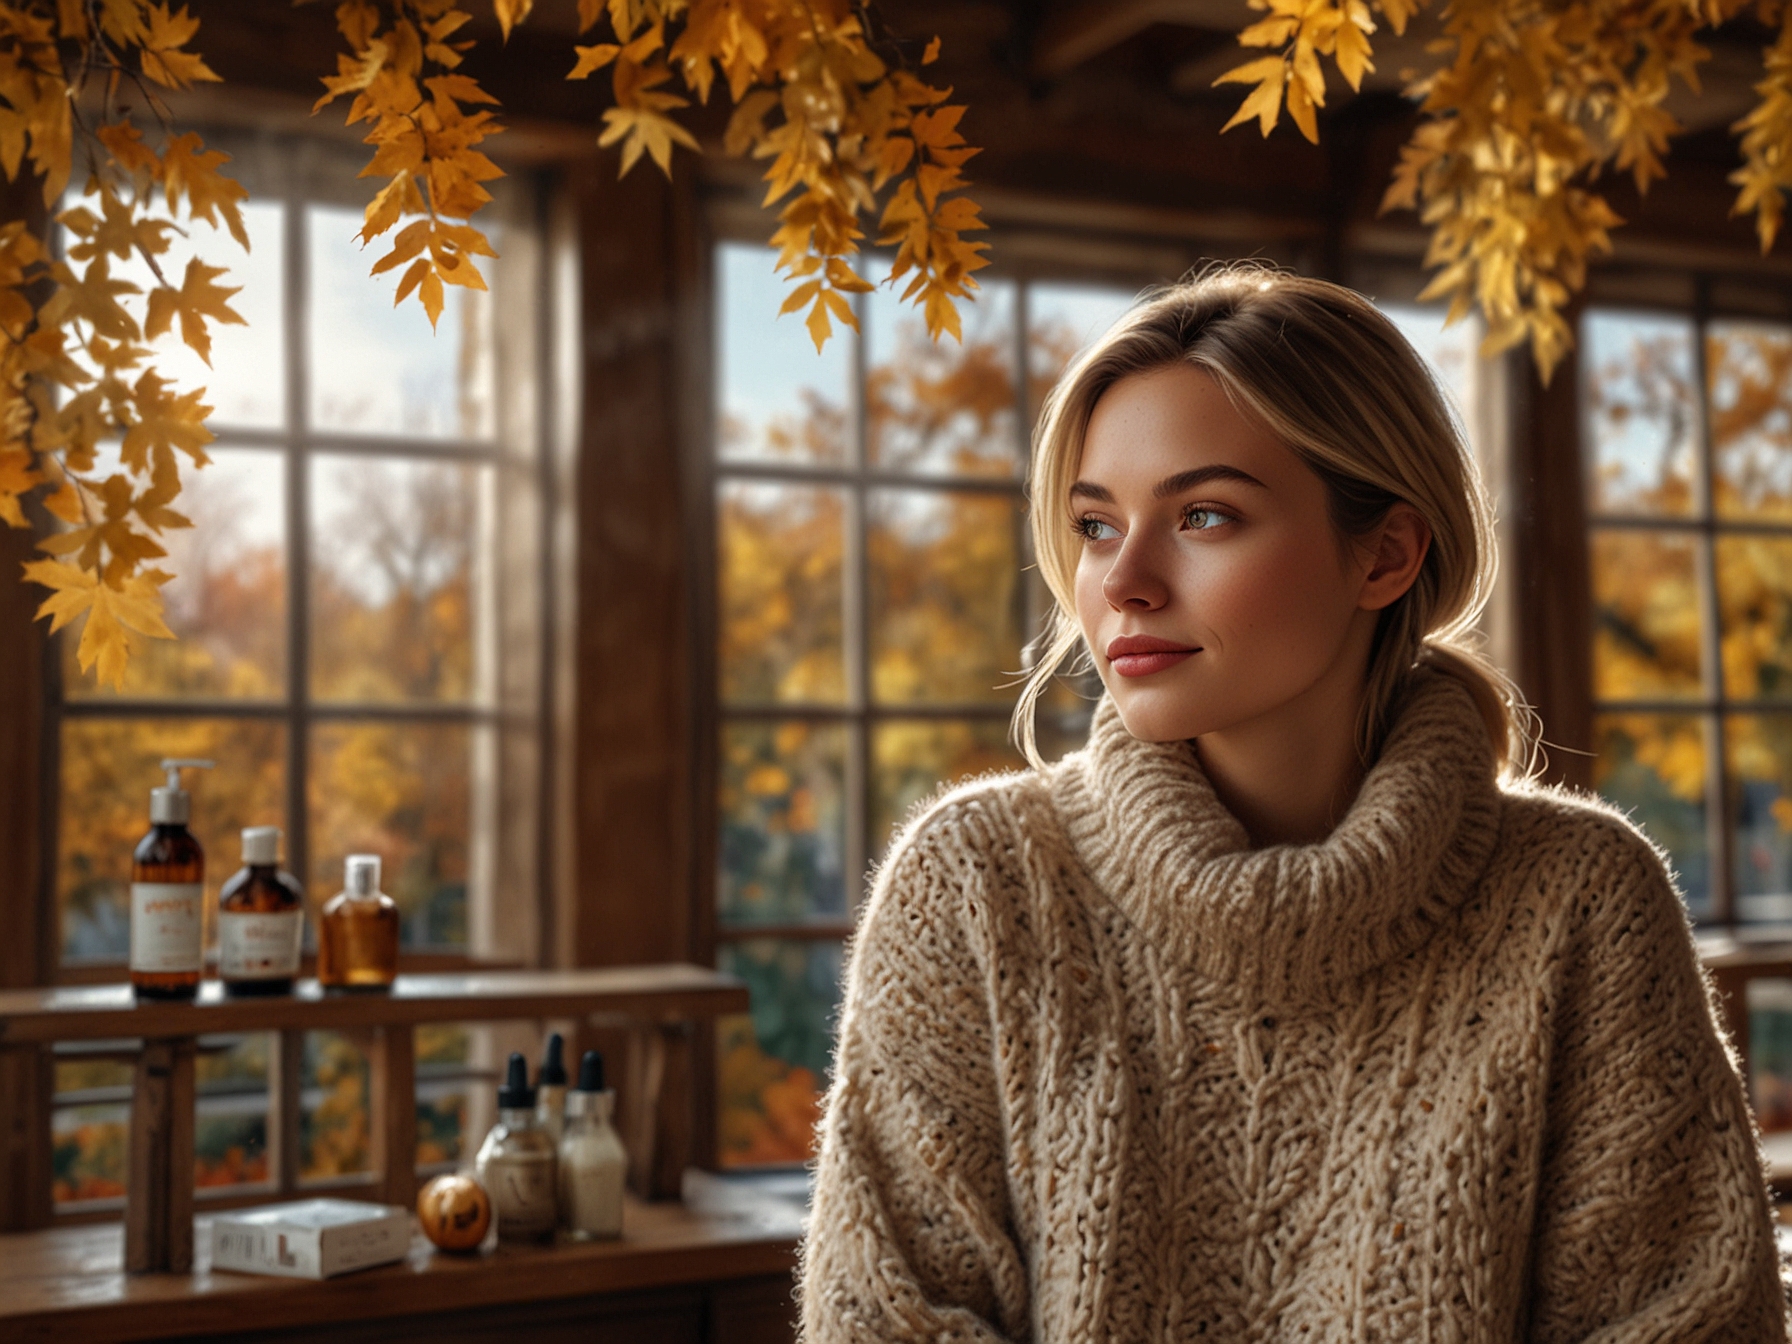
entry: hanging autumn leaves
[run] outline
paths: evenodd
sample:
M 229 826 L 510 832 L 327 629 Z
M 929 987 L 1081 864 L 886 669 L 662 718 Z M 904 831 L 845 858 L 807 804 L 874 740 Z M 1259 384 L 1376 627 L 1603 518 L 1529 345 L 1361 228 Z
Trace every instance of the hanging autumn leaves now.
M 1529 340 L 1538 369 L 1546 379 L 1573 341 L 1563 309 L 1584 281 L 1589 256 L 1610 251 L 1609 231 L 1621 221 L 1592 183 L 1606 167 L 1630 172 L 1640 192 L 1665 173 L 1661 158 L 1679 125 L 1664 105 L 1674 78 L 1697 90 L 1697 68 L 1710 54 L 1695 40 L 1701 30 L 1748 15 L 1780 34 L 1767 55 L 1760 104 L 1741 122 L 1743 163 L 1731 179 L 1740 189 L 1735 211 L 1755 215 L 1763 252 L 1774 242 L 1792 173 L 1792 5 L 1778 0 L 1439 0 L 1441 27 L 1429 50 L 1436 67 L 1407 90 L 1420 104 L 1421 117 L 1383 200 L 1383 208 L 1415 208 L 1432 231 L 1426 265 L 1438 269 L 1423 298 L 1448 297 L 1454 319 L 1478 305 L 1488 325 L 1482 351 L 1490 355 Z M 1241 45 L 1274 51 L 1230 71 L 1218 80 L 1254 85 L 1228 127 L 1255 118 L 1267 136 L 1284 105 L 1307 140 L 1318 142 L 1317 108 L 1325 104 L 1325 56 L 1354 91 L 1372 69 L 1377 14 L 1399 35 L 1429 0 L 1249 0 L 1268 15 L 1239 34 Z
M 39 611 L 56 630 L 80 621 L 79 666 L 119 687 L 137 638 L 172 638 L 163 620 L 164 531 L 190 525 L 176 509 L 182 462 L 203 467 L 210 437 L 203 389 L 177 389 L 156 372 L 148 343 L 173 330 L 209 364 L 212 323 L 239 323 L 222 270 L 194 257 L 177 278 L 162 269 L 172 241 L 194 219 L 226 228 L 246 249 L 241 186 L 219 172 L 228 157 L 177 131 L 157 92 L 218 78 L 189 47 L 199 26 L 186 10 L 144 0 L 0 0 L 0 165 L 13 182 L 28 168 L 54 210 L 78 165 L 85 171 L 83 199 L 54 216 L 67 240 L 60 259 L 23 219 L 0 226 L 0 521 L 23 528 L 32 496 L 58 520 L 25 575 L 50 591 Z M 875 240 L 896 249 L 892 272 L 935 336 L 960 333 L 956 301 L 970 297 L 985 245 L 963 237 L 983 226 L 959 170 L 974 153 L 956 129 L 964 109 L 872 47 L 858 7 L 831 0 L 579 0 L 580 33 L 615 39 L 576 46 L 572 80 L 610 68 L 615 105 L 605 112 L 600 144 L 621 144 L 624 173 L 644 154 L 669 174 L 673 146 L 699 147 L 671 113 L 709 97 L 719 77 L 735 106 L 724 151 L 769 159 L 767 203 L 784 202 L 773 243 L 793 286 L 783 311 L 803 309 L 818 349 L 840 322 L 857 327 L 849 295 L 873 288 L 854 268 L 865 217 L 892 182 Z M 500 171 L 479 146 L 500 131 L 493 98 L 462 70 L 471 15 L 452 0 L 340 0 L 335 22 L 348 47 L 315 110 L 349 95 L 348 118 L 374 150 L 362 174 L 381 182 L 365 212 L 362 243 L 382 242 L 372 273 L 396 273 L 395 303 L 414 298 L 435 323 L 450 285 L 485 289 L 476 258 L 497 255 L 473 220 Z M 492 0 L 504 37 L 529 16 L 533 0 Z M 154 279 L 148 289 L 116 274 L 121 263 L 139 263 Z M 146 140 L 133 112 L 158 132 Z
M 162 618 L 162 532 L 190 525 L 173 507 L 179 493 L 181 457 L 201 467 L 209 440 L 202 389 L 178 390 L 155 372 L 147 343 L 178 326 L 181 339 L 209 363 L 211 323 L 240 323 L 218 269 L 192 258 L 178 278 L 161 265 L 183 220 L 224 226 L 247 247 L 239 206 L 246 191 L 218 171 L 227 156 L 204 148 L 198 135 L 173 133 L 155 92 L 218 78 L 187 46 L 198 25 L 186 13 L 137 0 L 55 4 L 0 3 L 0 166 L 16 181 L 27 159 L 49 207 L 60 199 L 77 163 L 87 172 L 82 202 L 57 215 L 67 239 L 60 259 L 22 219 L 0 225 L 0 517 L 14 527 L 27 525 L 21 501 L 34 494 L 62 525 L 40 544 L 47 557 L 25 565 L 25 575 L 51 592 L 40 609 L 54 630 L 83 619 L 77 660 L 104 681 L 120 682 L 134 636 L 172 637 Z M 125 88 L 164 129 L 157 144 L 147 142 L 119 95 Z M 148 291 L 113 271 L 135 259 L 154 277 Z M 101 443 L 115 436 L 120 444 L 102 467 Z

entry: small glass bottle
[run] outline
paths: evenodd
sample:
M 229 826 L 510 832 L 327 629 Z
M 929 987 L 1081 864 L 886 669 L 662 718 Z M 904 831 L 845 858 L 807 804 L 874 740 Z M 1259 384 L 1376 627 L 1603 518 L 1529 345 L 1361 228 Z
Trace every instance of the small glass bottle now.
M 212 768 L 212 761 L 170 758 L 159 763 L 166 773 L 165 786 L 151 789 L 151 828 L 134 849 L 130 898 L 130 981 L 135 995 L 140 998 L 190 1000 L 197 996 L 204 966 L 204 851 L 190 831 L 191 795 L 181 787 L 181 768 Z
M 295 878 L 278 867 L 281 830 L 276 827 L 250 827 L 242 832 L 243 867 L 225 882 L 220 892 L 218 924 L 219 944 L 219 977 L 228 996 L 290 994 L 299 969 L 303 914 L 303 890 Z
M 564 1040 L 560 1032 L 553 1032 L 546 1040 L 543 1060 L 537 1075 L 537 1108 L 538 1118 L 552 1141 L 557 1144 L 563 1134 L 568 1077 L 564 1064 Z
M 623 1192 L 627 1163 L 626 1152 L 611 1122 L 615 1094 L 605 1089 L 603 1058 L 597 1051 L 588 1051 L 582 1056 L 577 1087 L 567 1094 L 565 1129 L 558 1148 L 558 1187 L 561 1224 L 573 1240 L 620 1237 L 623 1229 Z
M 528 1085 L 526 1059 L 519 1053 L 511 1053 L 508 1061 L 506 1083 L 498 1092 L 499 1119 L 484 1140 L 475 1160 L 475 1173 L 491 1199 L 498 1238 L 504 1241 L 537 1241 L 552 1238 L 556 1225 L 556 1148 L 537 1120 L 535 1090 Z
M 324 906 L 318 929 L 318 981 L 323 987 L 336 990 L 381 991 L 389 988 L 396 976 L 401 919 L 397 904 L 380 891 L 380 858 L 373 855 L 349 855 L 345 864 L 345 889 Z

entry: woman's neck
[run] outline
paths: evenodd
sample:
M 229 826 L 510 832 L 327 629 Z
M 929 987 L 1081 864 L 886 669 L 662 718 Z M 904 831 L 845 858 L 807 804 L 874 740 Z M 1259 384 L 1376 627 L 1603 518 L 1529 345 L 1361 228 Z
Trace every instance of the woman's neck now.
M 1364 697 L 1367 650 L 1347 648 L 1345 656 L 1305 692 L 1263 715 L 1195 739 L 1197 754 L 1218 798 L 1244 826 L 1255 847 L 1323 841 L 1348 811 L 1366 773 L 1357 748 L 1356 727 Z

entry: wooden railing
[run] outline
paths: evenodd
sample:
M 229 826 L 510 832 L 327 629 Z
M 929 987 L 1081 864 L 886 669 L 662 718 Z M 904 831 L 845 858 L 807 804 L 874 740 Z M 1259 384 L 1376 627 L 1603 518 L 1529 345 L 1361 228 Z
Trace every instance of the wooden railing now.
M 414 1027 L 425 1023 L 566 1020 L 626 1030 L 631 1045 L 618 1087 L 621 1129 L 631 1157 L 631 1184 L 643 1198 L 673 1198 L 692 1153 L 691 1087 L 692 1043 L 697 1025 L 748 1008 L 747 990 L 734 978 L 694 965 L 661 965 L 578 971 L 514 971 L 401 975 L 388 994 L 325 995 L 313 980 L 301 981 L 291 996 L 229 999 L 209 980 L 194 1003 L 135 1001 L 127 984 L 0 992 L 0 1203 L 31 1211 L 11 1220 L 22 1229 L 49 1222 L 50 1093 L 53 1088 L 52 1047 L 59 1042 L 137 1039 L 126 1180 L 125 1269 L 187 1271 L 193 1259 L 195 1054 L 200 1035 L 270 1031 L 276 1044 L 270 1068 L 269 1155 L 276 1192 L 293 1190 L 297 1180 L 299 1058 L 304 1032 L 330 1030 L 359 1036 L 366 1045 L 370 1071 L 372 1196 L 407 1207 L 415 1198 L 416 1115 Z

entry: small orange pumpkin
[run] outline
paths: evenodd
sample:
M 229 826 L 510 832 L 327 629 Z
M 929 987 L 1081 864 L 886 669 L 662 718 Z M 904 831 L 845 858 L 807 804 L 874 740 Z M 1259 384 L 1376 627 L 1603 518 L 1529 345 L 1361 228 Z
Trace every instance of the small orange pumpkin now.
M 481 1244 L 491 1223 L 492 1209 L 488 1194 L 476 1178 L 465 1173 L 437 1176 L 425 1185 L 418 1196 L 417 1211 L 423 1231 L 433 1244 L 446 1251 L 467 1251 L 475 1249 Z

